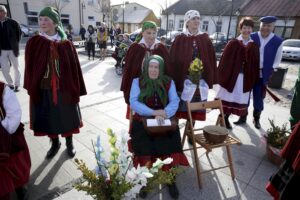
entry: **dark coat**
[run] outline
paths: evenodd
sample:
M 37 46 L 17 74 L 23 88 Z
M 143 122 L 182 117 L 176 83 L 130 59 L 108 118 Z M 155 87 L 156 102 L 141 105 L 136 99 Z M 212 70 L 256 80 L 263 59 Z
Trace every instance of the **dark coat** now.
M 17 57 L 19 54 L 19 43 L 21 39 L 21 36 L 22 32 L 19 25 L 15 20 L 8 18 L 6 18 L 6 24 L 9 40 L 11 46 L 14 54 Z M 0 43 L 0 50 L 1 50 L 2 49 Z M 1 51 L 0 51 L 0 55 L 1 55 Z

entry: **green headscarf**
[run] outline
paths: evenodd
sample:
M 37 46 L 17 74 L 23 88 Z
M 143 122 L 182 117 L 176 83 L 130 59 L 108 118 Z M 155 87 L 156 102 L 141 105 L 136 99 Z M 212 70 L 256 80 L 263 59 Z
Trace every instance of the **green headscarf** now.
M 166 89 L 166 85 L 170 82 L 171 78 L 166 75 L 164 75 L 164 62 L 163 58 L 157 55 L 152 55 L 147 58 L 144 62 L 143 69 L 143 71 L 140 77 L 140 81 L 141 85 L 140 84 L 141 91 L 139 97 L 139 101 L 145 103 L 150 98 L 154 96 L 154 95 L 156 91 L 158 95 L 164 107 L 165 106 L 166 106 L 168 102 L 168 97 Z M 159 75 L 157 79 L 150 79 L 149 76 L 148 72 L 149 64 L 152 59 L 158 60 L 159 64 Z
M 157 27 L 157 26 L 155 22 L 151 21 L 147 21 L 143 22 L 142 28 L 142 32 L 141 33 L 137 36 L 135 41 L 139 42 L 142 38 L 142 33 L 143 32 L 148 29 L 155 29 L 156 31 Z
M 66 40 L 67 38 L 66 34 L 65 33 L 60 19 L 60 15 L 57 9 L 53 7 L 46 7 L 40 11 L 39 16 L 46 16 L 53 20 L 54 23 L 58 25 L 56 29 L 58 33 L 61 38 L 61 40 Z

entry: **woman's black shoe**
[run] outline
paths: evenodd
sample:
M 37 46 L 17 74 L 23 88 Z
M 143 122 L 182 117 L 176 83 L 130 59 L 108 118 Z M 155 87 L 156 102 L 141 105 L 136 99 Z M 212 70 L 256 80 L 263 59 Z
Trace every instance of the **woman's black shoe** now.
M 174 199 L 178 199 L 179 195 L 179 192 L 175 182 L 171 184 L 168 184 L 168 187 L 170 196 Z
M 229 121 L 229 115 L 225 115 L 224 117 L 225 123 L 227 129 L 232 129 L 232 127 Z
M 49 159 L 54 157 L 57 153 L 60 148 L 61 144 L 62 143 L 60 143 L 58 138 L 51 138 L 51 147 L 47 153 L 46 158 Z
M 239 117 L 239 120 L 235 122 L 233 122 L 234 124 L 239 125 L 245 124 L 247 119 L 247 115 L 245 116 L 243 116 Z
M 76 152 L 76 150 L 75 150 L 73 145 L 72 136 L 68 137 L 66 137 L 66 141 L 67 151 L 68 155 L 72 158 L 75 156 Z

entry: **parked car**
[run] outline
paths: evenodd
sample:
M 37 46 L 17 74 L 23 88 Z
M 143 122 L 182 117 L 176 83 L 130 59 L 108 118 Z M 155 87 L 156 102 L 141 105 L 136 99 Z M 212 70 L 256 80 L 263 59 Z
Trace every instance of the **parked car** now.
M 170 31 L 172 32 L 168 32 L 167 34 L 160 36 L 166 38 L 166 43 L 167 45 L 171 45 L 175 38 L 175 37 L 181 33 L 180 31 Z M 158 39 L 160 39 L 159 37 Z
M 283 42 L 282 57 L 284 59 L 292 60 L 296 60 L 300 61 L 300 39 L 288 39 Z
M 33 28 L 30 28 L 27 26 L 23 24 L 20 24 L 20 27 L 22 32 L 22 36 L 25 37 L 31 36 L 35 33 L 34 32 L 32 29 Z
M 216 52 L 221 52 L 225 47 L 227 43 L 227 34 L 219 32 L 216 32 L 210 35 L 209 36 L 209 37 L 211 40 Z M 233 37 L 230 35 L 229 34 L 228 40 L 232 39 Z

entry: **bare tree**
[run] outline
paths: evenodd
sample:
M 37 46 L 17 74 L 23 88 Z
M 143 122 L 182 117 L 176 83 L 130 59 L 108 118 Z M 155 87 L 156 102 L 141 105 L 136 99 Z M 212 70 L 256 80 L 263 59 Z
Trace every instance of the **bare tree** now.
M 95 5 L 94 8 L 97 13 L 102 13 L 103 17 L 102 16 L 102 21 L 105 21 L 106 16 L 108 22 L 111 15 L 111 11 L 110 0 L 97 0 Z
M 70 3 L 69 1 L 57 0 L 45 0 L 46 7 L 47 6 L 51 6 L 57 9 L 61 15 L 61 12 L 66 5 Z

